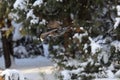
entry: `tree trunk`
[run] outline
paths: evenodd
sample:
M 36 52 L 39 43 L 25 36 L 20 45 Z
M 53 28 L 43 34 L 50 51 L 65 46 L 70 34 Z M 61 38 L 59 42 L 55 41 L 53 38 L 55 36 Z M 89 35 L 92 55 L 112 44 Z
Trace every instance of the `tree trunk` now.
M 3 48 L 4 56 L 5 64 L 5 68 L 9 68 L 11 65 L 11 56 L 10 58 L 11 54 L 13 57 L 13 47 L 12 49 L 13 46 L 12 45 L 11 38 L 6 38 L 6 37 L 2 35 L 2 40 Z

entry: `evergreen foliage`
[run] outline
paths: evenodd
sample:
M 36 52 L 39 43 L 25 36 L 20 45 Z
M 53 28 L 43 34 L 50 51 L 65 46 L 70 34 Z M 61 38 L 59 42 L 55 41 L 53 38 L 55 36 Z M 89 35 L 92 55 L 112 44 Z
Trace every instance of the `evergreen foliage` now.
M 117 0 L 73 0 L 24 0 L 19 4 L 21 5 L 15 4 L 14 7 L 13 14 L 12 18 L 19 22 L 23 22 L 24 30 L 27 30 L 28 34 L 30 33 L 35 34 L 43 39 L 47 41 L 49 41 L 50 47 L 51 56 L 60 68 L 61 70 L 61 80 L 88 80 L 98 77 L 108 77 L 106 73 L 107 68 L 111 65 L 114 60 L 115 57 L 112 55 L 114 55 L 118 54 L 119 50 L 120 49 L 117 49 L 116 54 L 114 54 L 116 49 L 116 45 L 114 45 L 114 41 L 118 41 L 119 44 L 119 27 L 115 28 L 113 27 L 115 22 L 116 12 L 116 8 L 115 8 L 118 2 Z M 69 79 L 66 79 L 66 77 L 64 73 L 66 73 L 70 76 Z M 43 35 L 42 34 L 42 33 L 47 33 Z
M 4 53 L 5 67 L 8 68 L 11 66 L 11 57 L 9 56 L 13 55 L 13 51 L 12 38 L 12 34 L 13 28 L 11 24 L 11 19 L 9 15 L 9 14 L 11 11 L 13 7 L 14 0 L 13 1 L 9 0 L 1 0 L 0 3 L 0 30 L 2 39 L 3 51 Z

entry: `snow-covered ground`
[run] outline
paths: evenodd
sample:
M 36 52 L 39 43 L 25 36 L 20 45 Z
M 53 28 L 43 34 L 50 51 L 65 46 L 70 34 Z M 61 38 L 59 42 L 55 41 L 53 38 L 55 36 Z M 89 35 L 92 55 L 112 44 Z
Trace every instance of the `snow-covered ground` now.
M 56 80 L 54 74 L 54 70 L 53 63 L 48 59 L 42 56 L 39 56 L 34 58 L 20 59 L 15 59 L 15 64 L 11 66 L 11 69 L 16 69 L 22 72 L 26 77 L 27 78 L 30 80 Z M 2 56 L 0 59 L 0 68 L 4 68 L 4 60 Z
M 42 56 L 40 56 L 33 58 L 19 59 L 15 59 L 15 64 L 11 66 L 11 69 L 15 69 L 18 70 L 23 73 L 24 76 L 29 80 L 58 80 L 60 79 L 56 79 L 55 75 L 56 73 L 57 75 L 56 70 L 54 67 L 54 63 L 50 61 L 52 60 L 46 58 Z M 0 57 L 0 68 L 4 68 L 4 61 L 3 57 Z M 120 79 L 106 78 L 108 79 L 94 79 L 97 80 L 120 80 Z
M 107 78 L 103 78 L 101 79 L 94 79 L 97 80 L 120 80 L 120 79 L 113 79 L 109 78 L 105 79 Z

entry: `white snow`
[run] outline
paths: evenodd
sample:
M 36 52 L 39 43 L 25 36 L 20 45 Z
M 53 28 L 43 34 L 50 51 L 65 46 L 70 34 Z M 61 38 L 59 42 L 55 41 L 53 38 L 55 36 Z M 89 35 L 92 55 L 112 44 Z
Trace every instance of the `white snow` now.
M 41 6 L 41 5 L 43 2 L 43 0 L 36 0 L 33 4 L 33 6 L 35 6 L 39 5 L 40 8 Z
M 32 24 L 38 23 L 39 21 L 39 17 L 36 17 L 33 12 L 33 9 L 29 10 L 29 12 L 27 13 L 27 17 L 25 18 L 32 18 L 30 22 Z
M 63 2 L 63 0 L 57 0 L 55 1 Z
M 85 51 L 86 54 L 88 51 L 87 49 L 88 45 L 86 44 L 84 44 L 84 48 L 83 48 Z
M 103 52 L 101 53 L 102 57 L 100 58 L 103 58 L 103 61 L 105 64 L 108 63 L 109 59 L 109 57 L 107 53 L 105 52 Z
M 114 19 L 116 20 L 116 21 L 114 25 L 114 29 L 116 29 L 118 26 L 120 22 L 120 18 L 118 17 Z
M 28 1 L 29 0 L 16 0 L 13 6 L 15 9 L 26 10 L 27 9 L 26 4 Z
M 100 79 L 94 79 L 97 80 L 120 80 L 118 79 L 112 79 L 106 78 L 102 78 Z
M 47 23 L 45 19 L 41 19 L 43 20 L 38 24 L 42 24 L 45 25 Z
M 116 17 L 115 20 L 116 20 L 114 25 L 114 29 L 116 29 L 118 26 L 120 22 L 120 17 Z M 117 15 L 120 16 L 120 5 L 117 5 L 116 7 L 117 11 Z
M 15 69 L 21 72 L 24 76 L 30 80 L 59 80 L 55 78 L 54 73 L 54 66 L 53 68 L 54 63 L 51 62 L 50 59 L 44 58 L 46 57 L 39 56 L 38 57 L 32 58 L 19 59 L 15 59 L 15 64 L 11 66 L 10 70 L 11 68 L 12 70 Z M 62 80 L 69 80 L 71 72 L 72 73 L 76 73 L 76 74 L 81 71 L 83 70 L 81 69 L 77 69 L 75 70 L 71 70 L 73 71 L 67 70 L 65 70 L 60 73 L 63 75 L 64 75 L 64 79 Z M 107 74 L 109 78 L 99 79 L 94 79 L 97 80 L 117 80 L 116 77 L 118 78 L 120 74 L 120 71 L 119 71 L 115 74 L 115 78 L 114 75 L 109 69 L 107 72 Z M 4 68 L 4 62 L 3 57 L 4 56 L 0 57 L 0 68 Z M 79 64 L 78 63 L 77 61 L 71 60 L 69 64 L 69 65 L 73 66 L 71 65 L 75 65 L 78 66 Z M 81 66 L 85 66 L 88 64 L 86 63 L 82 63 L 80 64 Z M 12 71 L 15 72 L 17 71 Z
M 44 56 L 48 58 L 49 56 L 49 44 L 43 44 Z
M 113 79 L 114 77 L 114 73 L 110 70 L 105 71 L 107 72 L 107 74 L 108 78 Z
M 94 54 L 99 51 L 101 50 L 101 48 L 100 44 L 96 43 L 90 36 L 89 39 L 91 42 L 90 47 L 91 45 L 91 50 L 92 54 Z
M 70 60 L 66 63 L 66 66 L 71 66 L 72 67 L 73 66 L 78 67 L 79 65 L 79 61 L 72 59 Z
M 5 80 L 9 80 L 10 77 L 10 80 L 25 80 L 25 78 L 23 74 L 19 71 L 14 69 L 7 69 L 1 72 L 3 73 L 0 74 L 1 76 L 5 76 Z
M 15 65 L 12 65 L 10 69 L 14 70 L 14 69 L 19 71 L 29 80 L 58 80 L 56 79 L 55 78 L 54 73 L 55 69 L 54 71 L 54 65 L 53 67 L 54 63 L 50 61 L 51 60 L 44 57 L 40 56 L 37 57 L 33 58 L 19 59 L 15 59 Z M 4 56 L 0 57 L 0 68 L 4 68 L 4 61 L 3 57 Z M 18 71 L 14 71 L 12 72 L 16 72 Z
M 120 70 L 118 70 L 115 74 L 116 79 L 117 78 L 120 78 Z
M 33 9 L 31 9 L 27 14 L 27 18 L 32 17 L 34 17 L 33 13 Z
M 28 53 L 24 46 L 17 46 L 19 47 L 15 47 L 13 50 L 15 55 L 24 55 L 28 55 Z M 19 53 L 20 54 L 18 54 L 18 53 Z
M 64 75 L 63 80 L 70 80 L 70 73 L 69 72 L 71 71 L 67 70 L 65 70 L 61 72 L 61 73 L 63 77 Z
M 20 32 L 20 30 L 22 27 L 22 23 L 16 23 L 13 21 L 12 20 L 12 25 L 14 28 L 13 37 L 13 41 L 16 41 L 22 38 L 22 36 Z
M 78 33 L 74 34 L 73 38 L 78 38 L 81 43 L 82 41 L 82 37 L 83 37 L 88 35 L 87 31 L 84 33 L 80 34 Z M 79 28 L 82 29 L 82 27 Z
M 39 19 L 39 17 L 35 17 L 37 18 L 33 18 L 30 22 L 33 24 L 34 24 L 38 23 Z
M 116 7 L 117 11 L 117 15 L 120 16 L 120 5 L 117 5 Z
M 108 67 L 108 70 L 115 70 L 114 63 L 110 63 L 112 64 Z
M 73 21 L 74 18 L 74 14 L 72 13 L 71 12 L 70 16 Z

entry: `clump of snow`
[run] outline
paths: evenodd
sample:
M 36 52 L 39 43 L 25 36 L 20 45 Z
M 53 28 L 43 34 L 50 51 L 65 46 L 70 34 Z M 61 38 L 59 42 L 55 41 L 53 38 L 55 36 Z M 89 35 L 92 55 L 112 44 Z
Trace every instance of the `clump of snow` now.
M 114 46 L 116 50 L 115 51 L 115 52 L 120 51 L 120 41 L 116 41 L 118 40 L 114 41 L 111 43 L 111 46 Z
M 7 69 L 1 72 L 3 73 L 0 74 L 1 76 L 5 76 L 5 80 L 25 80 L 25 78 L 21 72 L 17 70 L 13 69 Z
M 120 17 L 118 17 L 115 19 L 116 21 L 114 25 L 114 29 L 116 29 L 118 26 L 120 22 Z M 116 7 L 117 11 L 117 15 L 120 16 L 120 5 L 117 5 Z
M 38 23 L 39 19 L 38 17 L 34 18 L 30 21 L 30 22 L 34 24 Z
M 116 7 L 117 11 L 117 15 L 120 16 L 120 5 L 117 5 Z
M 107 74 L 108 78 L 113 79 L 114 77 L 114 73 L 110 70 L 105 71 L 107 72 Z
M 76 69 L 74 71 L 74 69 L 71 71 L 69 72 L 76 74 L 78 74 L 82 71 L 84 70 L 80 68 L 78 68 Z
M 46 25 L 46 20 L 45 19 L 41 19 L 43 20 L 38 24 L 41 24 Z
M 55 1 L 63 2 L 63 0 L 57 0 Z
M 84 44 L 84 46 L 83 51 L 84 49 L 86 54 L 88 51 L 87 49 L 88 45 L 89 44 Z
M 74 14 L 72 13 L 71 12 L 70 16 L 73 21 L 74 18 Z
M 120 80 L 118 79 L 114 79 L 110 78 L 112 79 L 108 78 L 99 78 L 97 79 L 93 79 L 96 80 Z
M 115 78 L 120 78 L 120 70 L 118 70 L 115 74 Z
M 48 59 L 42 56 L 38 56 L 34 58 L 30 58 L 18 59 L 15 58 L 15 65 L 12 65 L 10 69 L 14 70 L 14 69 L 18 71 L 22 72 L 22 74 L 26 77 L 24 78 L 28 78 L 25 80 L 57 80 L 54 75 L 55 75 L 55 69 L 52 62 L 51 63 L 50 59 Z M 4 59 L 3 58 L 5 57 L 2 57 L 4 56 L 0 57 L 0 68 L 4 68 Z M 17 80 L 19 79 L 14 79 Z
M 101 56 L 102 54 L 102 57 L 101 58 L 105 64 L 108 63 L 109 59 L 109 57 L 107 53 L 106 52 L 102 52 Z
M 15 9 L 26 10 L 27 8 L 26 4 L 28 3 L 28 0 L 16 0 L 13 6 Z
M 70 66 L 73 67 L 71 66 L 78 67 L 79 66 L 79 62 L 77 60 L 73 59 L 69 60 L 66 64 L 66 66 Z
M 34 17 L 33 13 L 33 9 L 31 9 L 27 14 L 27 18 L 32 17 Z
M 118 17 L 114 19 L 116 20 L 116 21 L 114 25 L 114 29 L 116 29 L 118 26 L 120 22 L 120 18 Z
M 22 28 L 22 23 L 16 23 L 13 21 L 12 20 L 12 24 L 14 28 L 13 37 L 13 41 L 16 41 L 22 38 L 22 36 L 20 32 L 21 26 Z
M 108 67 L 108 70 L 115 70 L 114 63 L 110 63 L 112 64 Z
M 28 55 L 28 53 L 24 46 L 17 46 L 19 47 L 15 47 L 14 50 L 14 55 L 16 55 L 21 56 L 22 54 L 22 56 L 27 55 Z
M 85 32 L 80 34 L 78 33 L 74 34 L 73 38 L 78 38 L 81 43 L 82 41 L 82 39 L 83 37 L 88 35 L 87 31 L 85 31 Z M 80 27 L 81 30 L 84 30 L 82 29 L 84 28 Z
M 63 80 L 70 80 L 71 76 L 69 72 L 71 72 L 69 70 L 65 70 L 61 72 L 62 77 L 63 75 Z
M 33 4 L 33 6 L 35 6 L 39 5 L 40 8 L 41 6 L 41 5 L 43 2 L 43 0 L 36 0 Z
M 53 49 L 57 50 L 58 48 L 59 50 L 59 46 L 57 45 L 53 45 Z
M 33 12 L 33 9 L 31 9 L 27 14 L 27 18 L 32 18 L 30 22 L 32 24 L 38 23 L 39 21 L 39 17 L 36 17 Z
M 101 48 L 100 44 L 96 43 L 90 36 L 89 39 L 91 42 L 90 47 L 91 45 L 91 50 L 92 54 L 96 54 L 95 53 L 100 51 L 101 49 Z
M 44 56 L 48 58 L 49 56 L 49 44 L 43 44 L 43 46 Z

